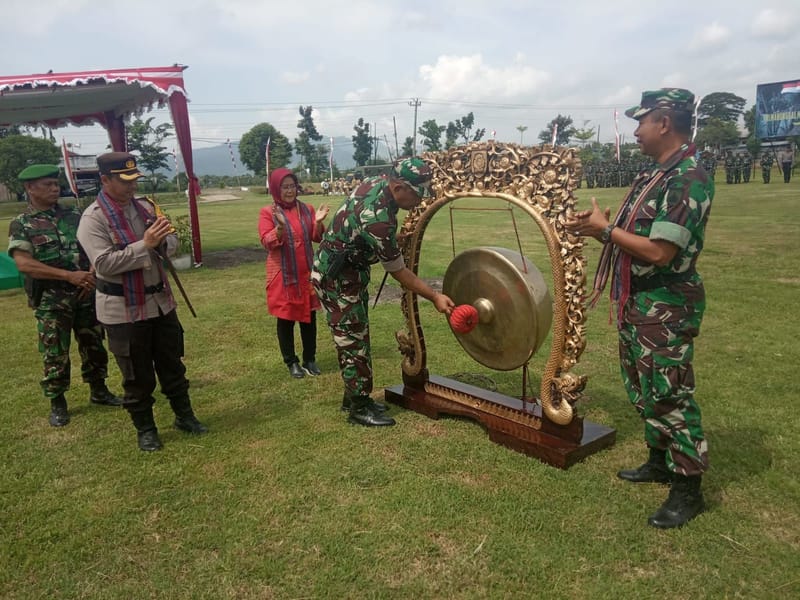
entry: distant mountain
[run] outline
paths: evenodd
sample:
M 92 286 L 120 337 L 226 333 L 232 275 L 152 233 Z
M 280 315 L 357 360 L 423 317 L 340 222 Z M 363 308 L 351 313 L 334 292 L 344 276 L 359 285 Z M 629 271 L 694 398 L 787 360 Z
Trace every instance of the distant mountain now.
M 231 152 L 226 143 L 218 146 L 203 148 L 197 148 L 193 150 L 194 168 L 196 175 L 208 175 L 231 176 L 248 174 L 250 172 L 241 162 L 238 152 L 238 144 L 232 144 L 234 160 L 231 160 Z M 334 137 L 334 161 L 339 170 L 348 170 L 354 167 L 355 163 L 352 157 L 353 151 L 352 140 L 347 136 Z M 299 158 L 295 155 L 290 166 L 294 169 L 299 163 Z M 174 177 L 174 168 L 172 164 L 166 172 L 168 176 Z

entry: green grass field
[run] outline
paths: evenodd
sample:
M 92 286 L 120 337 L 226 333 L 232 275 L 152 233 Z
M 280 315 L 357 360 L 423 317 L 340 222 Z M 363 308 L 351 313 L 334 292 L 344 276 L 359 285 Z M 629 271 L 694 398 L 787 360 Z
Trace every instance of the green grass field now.
M 20 291 L 0 292 L 3 351 L 0 360 L 2 465 L 0 469 L 0 598 L 196 599 L 327 598 L 795 598 L 800 596 L 800 442 L 795 375 L 798 358 L 797 302 L 800 295 L 800 182 L 738 185 L 719 184 L 699 268 L 707 283 L 708 308 L 696 349 L 697 392 L 710 445 L 711 469 L 703 481 L 709 511 L 681 530 L 661 531 L 647 527 L 646 520 L 667 495 L 664 486 L 626 484 L 615 477 L 617 469 L 638 465 L 645 457 L 641 423 L 623 396 L 607 299 L 588 318 L 588 347 L 574 372 L 589 374 L 583 416 L 617 429 L 617 444 L 564 472 L 492 443 L 478 424 L 461 419 L 434 420 L 393 407 L 397 427 L 376 430 L 350 426 L 339 411 L 341 388 L 334 351 L 323 318 L 319 319 L 319 379 L 291 380 L 278 352 L 274 320 L 265 311 L 263 262 L 251 262 L 224 269 L 206 267 L 182 273 L 199 318 L 179 309 L 186 332 L 186 360 L 196 412 L 213 431 L 197 439 L 173 430 L 168 403 L 160 396 L 155 410 L 165 450 L 148 455 L 137 450 L 134 430 L 123 410 L 88 405 L 88 386 L 80 382 L 77 349 L 73 349 L 72 423 L 61 430 L 47 426 L 48 407 L 37 386 L 41 375 L 34 320 Z M 265 197 L 246 196 L 239 200 L 199 205 L 204 252 L 258 247 L 256 222 Z M 520 373 L 492 373 L 465 354 L 429 303 L 420 303 L 433 374 L 473 373 L 491 377 L 503 393 L 520 395 Z M 371 311 L 376 390 L 400 382 L 400 359 L 393 333 L 403 325 L 399 303 L 380 304 Z M 455 211 L 455 252 L 479 245 L 517 246 L 508 212 Z M 421 275 L 440 278 L 452 257 L 449 214 L 438 213 L 423 243 Z M 546 253 L 532 225 L 517 214 L 524 250 L 547 276 Z M 595 192 L 602 205 L 617 206 L 624 190 L 577 190 L 582 207 Z M 21 205 L 0 205 L 2 228 Z M 585 252 L 593 273 L 599 246 L 592 241 Z M 162 199 L 172 215 L 186 213 L 182 202 Z M 112 358 L 110 387 L 119 392 L 119 374 Z M 540 373 L 549 345 L 533 361 L 533 373 Z

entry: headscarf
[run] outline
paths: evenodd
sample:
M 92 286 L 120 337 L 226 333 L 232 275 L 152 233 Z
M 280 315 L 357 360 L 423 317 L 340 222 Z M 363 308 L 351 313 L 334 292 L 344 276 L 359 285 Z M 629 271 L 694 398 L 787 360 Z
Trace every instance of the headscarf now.
M 284 168 L 278 168 L 271 173 L 269 179 L 269 188 L 274 200 L 273 217 L 273 222 L 277 227 L 278 221 L 277 217 L 279 213 L 285 223 L 284 234 L 286 238 L 280 249 L 281 255 L 281 270 L 284 289 L 288 291 L 290 286 L 294 287 L 296 296 L 300 297 L 300 289 L 297 274 L 297 262 L 294 247 L 294 234 L 284 211 L 289 210 L 296 206 L 298 211 L 303 237 L 303 245 L 308 266 L 313 265 L 313 251 L 311 243 L 311 229 L 314 225 L 314 216 L 308 206 L 296 199 L 290 203 L 284 202 L 281 195 L 281 182 L 289 176 L 293 179 L 299 193 L 299 182 L 296 176 L 291 170 Z

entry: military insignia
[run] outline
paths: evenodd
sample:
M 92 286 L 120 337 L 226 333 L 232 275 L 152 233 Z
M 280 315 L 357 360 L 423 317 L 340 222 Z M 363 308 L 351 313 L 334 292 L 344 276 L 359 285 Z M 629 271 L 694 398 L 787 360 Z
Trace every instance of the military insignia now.
M 131 169 L 136 167 L 136 164 L 134 160 L 132 159 L 128 159 L 125 164 L 125 168 L 127 169 Z

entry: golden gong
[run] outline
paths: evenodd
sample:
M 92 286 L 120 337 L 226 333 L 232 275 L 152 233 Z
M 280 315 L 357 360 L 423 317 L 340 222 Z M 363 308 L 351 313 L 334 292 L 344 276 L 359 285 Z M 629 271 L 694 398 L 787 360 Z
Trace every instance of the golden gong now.
M 550 329 L 552 321 L 552 301 L 543 276 L 531 261 L 513 250 L 497 247 L 476 247 L 460 253 L 448 266 L 443 283 L 443 292 L 452 298 L 456 305 L 467 304 L 474 306 L 478 312 L 478 325 L 469 333 L 456 335 L 456 339 L 472 358 L 483 365 L 496 370 L 509 371 L 524 365 L 541 346 Z

